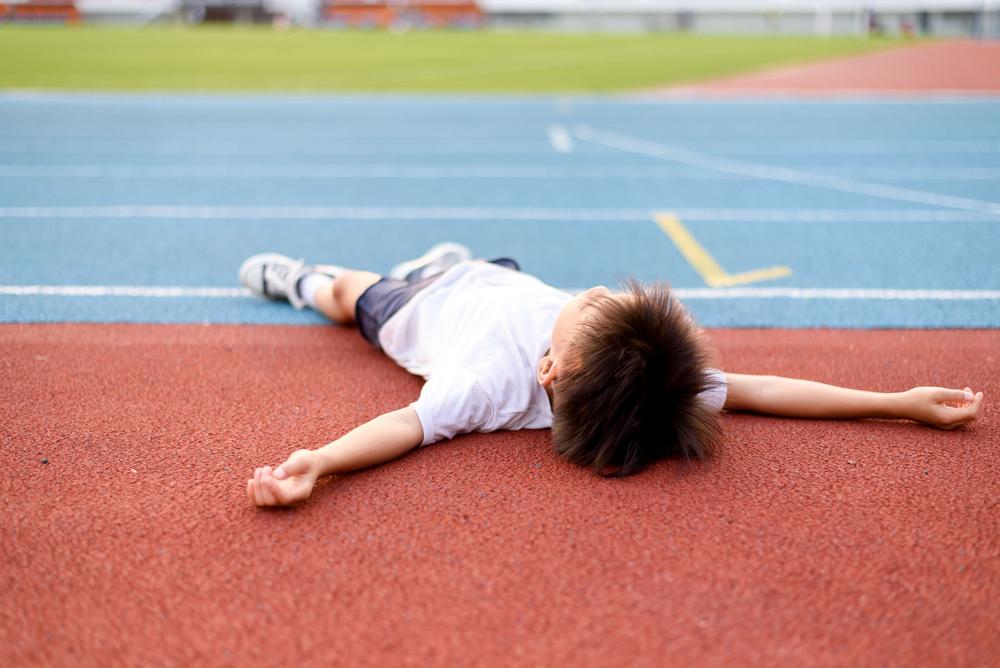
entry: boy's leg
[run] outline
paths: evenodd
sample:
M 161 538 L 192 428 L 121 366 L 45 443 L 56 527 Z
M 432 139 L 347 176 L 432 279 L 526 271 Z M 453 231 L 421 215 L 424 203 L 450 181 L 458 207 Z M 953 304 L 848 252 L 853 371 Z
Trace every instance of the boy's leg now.
M 249 258 L 240 266 L 239 280 L 256 295 L 271 299 L 286 300 L 298 309 L 311 307 L 342 326 L 356 324 L 358 300 L 373 286 L 384 279 L 381 275 L 367 271 L 347 269 L 339 266 L 322 264 L 306 265 L 303 261 L 275 253 L 262 253 Z M 436 246 L 419 258 L 405 262 L 393 269 L 393 273 L 404 274 L 403 279 L 391 280 L 382 291 L 368 300 L 361 328 L 363 336 L 377 346 L 375 337 L 382 323 L 406 303 L 420 284 L 473 255 L 468 248 L 454 243 L 443 243 Z
M 349 325 L 355 322 L 355 309 L 358 298 L 372 285 L 380 280 L 381 276 L 371 272 L 346 269 L 340 266 L 323 264 L 307 265 L 300 260 L 274 253 L 265 253 L 252 256 L 243 263 L 239 271 L 240 281 L 256 295 L 270 299 L 286 300 L 299 309 L 310 306 L 340 324 Z
M 382 279 L 381 275 L 372 272 L 356 270 L 345 270 L 325 285 L 318 288 L 314 294 L 315 308 L 333 321 L 341 325 L 350 325 L 355 323 L 355 317 L 357 301 L 366 290 Z

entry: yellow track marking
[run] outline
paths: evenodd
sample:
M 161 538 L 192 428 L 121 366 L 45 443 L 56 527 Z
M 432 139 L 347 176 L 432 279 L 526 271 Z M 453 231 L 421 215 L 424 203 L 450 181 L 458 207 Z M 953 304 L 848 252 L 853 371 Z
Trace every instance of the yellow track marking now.
M 681 223 L 675 215 L 665 213 L 656 215 L 655 220 L 660 227 L 670 238 L 691 265 L 703 278 L 710 287 L 729 287 L 790 276 L 792 272 L 788 266 L 776 266 L 735 274 L 728 274 Z

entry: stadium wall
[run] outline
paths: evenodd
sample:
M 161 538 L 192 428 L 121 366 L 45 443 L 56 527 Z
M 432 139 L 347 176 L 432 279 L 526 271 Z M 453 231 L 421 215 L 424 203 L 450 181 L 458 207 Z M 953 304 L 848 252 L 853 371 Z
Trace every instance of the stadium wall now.
M 490 18 L 490 26 L 498 28 L 535 28 L 553 30 L 669 31 L 684 30 L 707 33 L 796 34 L 840 35 L 882 32 L 887 34 L 918 33 L 945 36 L 1000 36 L 1000 0 L 626 0 L 478 0 Z
M 1000 37 L 1000 0 L 476 0 L 486 19 L 479 25 L 499 30 L 530 29 L 560 31 L 654 32 L 691 31 L 700 33 L 845 35 L 878 32 L 889 34 L 909 33 L 951 36 Z M 189 10 L 193 5 L 244 4 L 249 0 L 76 0 L 76 7 L 86 20 L 112 20 L 142 23 L 179 17 L 189 20 L 197 16 Z M 250 0 L 265 10 L 255 16 L 284 16 L 296 23 L 306 25 L 322 24 L 338 0 Z M 405 7 L 416 0 L 351 0 L 373 6 Z M 9 4 L 26 0 L 6 0 Z

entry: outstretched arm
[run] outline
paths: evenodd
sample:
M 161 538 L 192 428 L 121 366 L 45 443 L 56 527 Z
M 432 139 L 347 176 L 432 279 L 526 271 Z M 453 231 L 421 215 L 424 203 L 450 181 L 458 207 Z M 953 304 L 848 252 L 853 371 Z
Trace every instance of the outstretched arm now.
M 983 392 L 974 394 L 969 388 L 962 390 L 931 387 L 918 387 L 904 392 L 892 393 L 873 392 L 844 388 L 811 381 L 771 376 L 762 376 L 726 373 L 727 387 L 726 409 L 792 417 L 815 418 L 869 418 L 912 419 L 943 429 L 953 429 L 976 418 L 983 403 Z
M 401 456 L 419 445 L 423 439 L 423 430 L 415 409 L 408 407 L 378 417 L 356 428 L 342 437 L 316 450 L 303 449 L 293 452 L 285 462 L 273 470 L 268 466 L 257 468 L 253 479 L 247 480 L 247 496 L 259 506 L 290 506 L 304 502 L 310 495 L 316 480 L 321 476 L 357 470 L 385 462 Z

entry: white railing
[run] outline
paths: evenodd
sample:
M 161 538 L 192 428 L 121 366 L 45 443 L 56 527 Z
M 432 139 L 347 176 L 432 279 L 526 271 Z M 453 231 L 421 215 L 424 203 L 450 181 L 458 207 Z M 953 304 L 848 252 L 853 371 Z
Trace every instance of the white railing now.
M 847 12 L 859 9 L 886 12 L 949 11 L 978 11 L 1000 7 L 1000 0 L 478 0 L 478 4 L 484 11 L 507 12 L 627 13 L 670 12 L 688 11 L 698 13 L 760 13 L 776 11 L 798 12 L 833 11 Z

